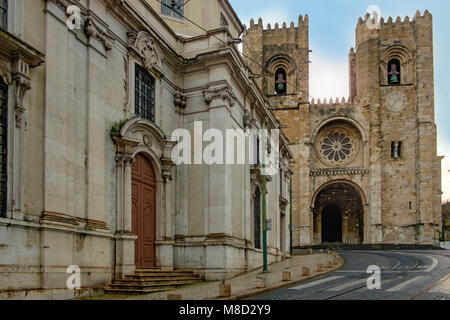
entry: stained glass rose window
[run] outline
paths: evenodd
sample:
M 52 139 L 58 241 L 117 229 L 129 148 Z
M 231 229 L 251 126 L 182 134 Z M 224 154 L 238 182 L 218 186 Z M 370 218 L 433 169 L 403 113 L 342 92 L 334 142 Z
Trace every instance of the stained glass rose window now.
M 351 154 L 352 144 L 350 138 L 345 135 L 344 133 L 334 132 L 323 139 L 321 147 L 323 155 L 329 160 L 340 161 L 344 160 Z
M 331 166 L 339 166 L 341 167 L 347 164 L 353 160 L 359 151 L 359 139 L 356 138 L 357 134 L 355 130 L 347 125 L 341 124 L 343 125 L 337 125 L 326 128 L 320 132 L 316 140 L 316 151 L 321 161 L 325 164 Z

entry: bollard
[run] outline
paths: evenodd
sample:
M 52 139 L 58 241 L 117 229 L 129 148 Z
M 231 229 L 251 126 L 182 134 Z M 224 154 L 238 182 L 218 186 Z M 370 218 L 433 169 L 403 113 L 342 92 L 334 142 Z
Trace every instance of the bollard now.
M 292 272 L 290 271 L 283 271 L 282 276 L 282 281 L 291 281 L 292 279 Z
M 323 265 L 321 264 L 317 264 L 317 272 L 323 272 Z
M 332 260 L 329 260 L 327 263 L 327 268 L 332 268 L 333 267 L 333 263 Z
M 231 295 L 231 284 L 228 284 L 222 283 L 220 284 L 219 285 L 219 297 L 225 298 L 226 297 L 230 297 Z
M 310 247 L 309 252 L 310 255 L 311 253 L 312 255 L 313 251 Z
M 319 252 L 321 254 L 323 254 L 323 249 L 320 249 Z
M 263 276 L 258 276 L 256 279 L 256 288 L 266 288 L 266 278 Z
M 167 294 L 167 300 L 182 300 L 182 295 L 180 294 Z
M 303 267 L 302 270 L 302 276 L 310 276 L 310 268 L 308 267 Z

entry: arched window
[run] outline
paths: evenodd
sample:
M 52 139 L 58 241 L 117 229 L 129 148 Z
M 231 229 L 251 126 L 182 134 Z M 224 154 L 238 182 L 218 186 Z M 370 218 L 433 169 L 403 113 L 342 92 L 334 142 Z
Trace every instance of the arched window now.
M 286 72 L 283 68 L 279 68 L 276 70 L 275 77 L 275 90 L 276 94 L 281 95 L 285 95 L 287 92 L 286 88 L 287 86 L 286 76 Z
M 391 85 L 400 84 L 401 76 L 401 67 L 400 63 L 398 59 L 391 59 L 388 64 L 388 84 Z

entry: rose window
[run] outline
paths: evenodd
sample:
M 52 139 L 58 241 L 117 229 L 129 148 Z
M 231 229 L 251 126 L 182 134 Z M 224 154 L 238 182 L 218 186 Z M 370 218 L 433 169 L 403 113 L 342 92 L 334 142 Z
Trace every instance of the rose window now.
M 347 137 L 344 133 L 334 132 L 323 139 L 321 147 L 322 153 L 329 161 L 333 161 L 337 162 L 346 160 L 351 153 L 353 145 L 349 137 Z
M 357 132 L 350 126 L 343 124 L 326 128 L 319 133 L 316 142 L 316 151 L 319 158 L 322 162 L 328 166 L 339 167 L 345 166 L 354 160 L 358 153 L 359 149 L 359 141 Z

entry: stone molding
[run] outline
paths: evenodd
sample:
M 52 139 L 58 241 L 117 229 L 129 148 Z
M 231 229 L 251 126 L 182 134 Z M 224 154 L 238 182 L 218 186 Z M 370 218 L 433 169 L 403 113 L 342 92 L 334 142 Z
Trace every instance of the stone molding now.
M 141 61 L 143 65 L 149 72 L 156 71 L 156 72 L 160 78 L 163 74 L 162 69 L 162 55 L 161 50 L 158 45 L 156 40 L 151 36 L 151 34 L 145 31 L 138 32 L 128 32 L 128 47 Z
M 329 168 L 325 169 L 311 169 L 310 174 L 310 176 L 327 176 L 348 175 L 362 175 L 367 174 L 369 173 L 369 169 L 359 168 L 333 168 L 327 169 Z
M 19 73 L 15 73 L 13 76 L 13 81 L 16 85 L 15 94 L 15 105 L 14 109 L 15 117 L 15 124 L 19 129 L 22 125 L 22 121 L 25 110 L 24 102 L 24 98 L 26 93 L 31 87 L 31 79 L 27 76 L 23 74 Z
M 210 105 L 213 100 L 220 99 L 227 103 L 232 107 L 236 104 L 236 98 L 232 92 L 232 90 L 227 86 L 223 86 L 225 87 L 210 89 L 203 91 L 204 96 L 204 100 L 208 106 L 209 105 Z
M 86 34 L 89 38 L 94 38 L 101 42 L 106 50 L 108 51 L 112 49 L 114 44 L 115 40 L 104 32 L 104 31 L 99 28 L 91 17 L 87 17 L 85 21 L 84 28 L 84 30 Z

